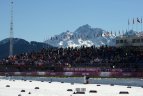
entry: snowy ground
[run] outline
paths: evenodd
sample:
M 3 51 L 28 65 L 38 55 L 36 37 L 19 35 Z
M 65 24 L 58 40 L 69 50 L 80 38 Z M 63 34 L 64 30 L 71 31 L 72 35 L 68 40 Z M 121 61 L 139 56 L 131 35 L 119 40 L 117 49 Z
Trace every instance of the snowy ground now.
M 10 80 L 0 79 L 0 96 L 143 96 L 143 89 L 142 87 L 126 86 L 114 85 L 96 84 L 83 84 L 73 83 L 55 82 L 51 82 L 43 81 L 45 82 L 39 81 L 21 80 Z M 122 94 L 118 94 L 121 92 L 122 92 Z M 25 91 L 26 92 L 21 92 L 21 91 Z

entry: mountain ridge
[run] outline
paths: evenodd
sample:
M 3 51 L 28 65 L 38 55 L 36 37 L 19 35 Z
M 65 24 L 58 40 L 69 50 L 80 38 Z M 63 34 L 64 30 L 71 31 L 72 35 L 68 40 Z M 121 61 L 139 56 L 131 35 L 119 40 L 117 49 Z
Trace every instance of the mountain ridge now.
M 33 51 L 38 52 L 36 51 L 40 51 L 42 48 L 49 47 L 47 48 L 53 47 L 49 45 L 42 42 L 38 42 L 34 41 L 29 42 L 23 39 L 17 38 L 13 38 L 13 51 L 14 55 L 16 55 L 24 53 L 29 53 Z M 5 58 L 9 56 L 9 38 L 7 38 L 0 41 L 0 59 L 1 59 Z
M 76 47 L 85 46 L 89 47 L 95 45 L 97 47 L 104 45 L 113 46 L 115 45 L 115 38 L 114 34 L 111 34 L 111 33 L 104 30 L 100 28 L 93 28 L 89 25 L 87 24 L 82 26 L 81 26 L 74 31 L 75 32 L 69 32 L 71 31 L 64 32 L 51 38 L 51 39 L 45 41 L 45 43 L 49 44 L 55 47 Z

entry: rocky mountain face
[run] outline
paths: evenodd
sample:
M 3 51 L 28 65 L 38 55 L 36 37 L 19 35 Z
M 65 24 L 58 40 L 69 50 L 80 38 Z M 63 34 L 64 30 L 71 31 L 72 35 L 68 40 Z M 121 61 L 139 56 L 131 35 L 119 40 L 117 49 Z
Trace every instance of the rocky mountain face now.
M 67 31 L 53 37 L 51 37 L 51 39 L 45 41 L 45 43 L 49 44 L 56 47 L 64 47 L 62 48 L 69 47 L 76 47 L 85 46 L 89 47 L 95 45 L 97 47 L 104 45 L 113 46 L 115 45 L 115 36 L 112 32 L 108 32 L 100 28 L 93 28 L 87 24 L 85 25 L 84 25 L 78 28 L 73 32 Z

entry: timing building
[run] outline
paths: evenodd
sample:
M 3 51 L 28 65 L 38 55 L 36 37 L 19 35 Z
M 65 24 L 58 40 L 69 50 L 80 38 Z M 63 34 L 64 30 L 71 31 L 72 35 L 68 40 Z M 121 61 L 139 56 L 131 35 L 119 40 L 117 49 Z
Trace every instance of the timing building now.
M 117 36 L 116 39 L 116 47 L 127 46 L 142 46 L 143 48 L 143 35 L 132 35 L 128 36 Z

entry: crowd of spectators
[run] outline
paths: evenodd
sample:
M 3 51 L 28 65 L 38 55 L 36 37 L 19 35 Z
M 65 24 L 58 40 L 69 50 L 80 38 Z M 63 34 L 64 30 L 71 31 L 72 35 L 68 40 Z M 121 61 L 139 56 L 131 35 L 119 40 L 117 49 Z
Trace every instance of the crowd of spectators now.
M 83 46 L 79 48 L 44 48 L 39 52 L 35 52 L 19 54 L 20 55 L 11 56 L 2 60 L 0 60 L 0 72 L 18 72 L 37 71 L 63 71 L 63 68 L 75 68 L 79 67 L 94 68 L 104 68 L 102 69 L 110 68 L 108 69 L 117 68 L 132 68 L 137 69 L 142 67 L 143 69 L 143 49 L 140 47 L 112 47 L 104 46 L 98 47 L 98 48 L 94 46 L 90 47 L 85 47 Z

